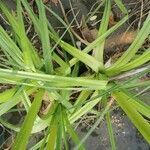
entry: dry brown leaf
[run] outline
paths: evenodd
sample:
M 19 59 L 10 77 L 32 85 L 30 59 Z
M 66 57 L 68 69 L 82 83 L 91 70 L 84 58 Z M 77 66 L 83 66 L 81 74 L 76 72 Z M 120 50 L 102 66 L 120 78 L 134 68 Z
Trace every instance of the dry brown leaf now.
M 125 32 L 121 34 L 117 35 L 114 36 L 107 39 L 106 42 L 105 47 L 106 49 L 110 49 L 117 46 L 131 44 L 134 40 L 137 34 L 137 32 L 135 31 L 127 31 L 129 32 Z
M 84 36 L 85 40 L 87 40 L 89 42 L 93 42 L 96 38 L 98 32 L 97 29 L 93 29 L 91 30 L 87 27 L 86 27 L 82 29 L 82 35 Z
M 51 102 L 47 92 L 46 91 L 43 97 L 43 99 L 39 113 L 40 116 L 46 115 L 48 112 L 52 104 L 52 102 Z
M 58 4 L 58 0 L 51 0 L 53 4 L 54 3 L 56 7 Z
M 51 0 L 43 0 L 44 5 L 45 4 L 49 2 Z
M 115 14 L 111 13 L 109 19 L 109 25 L 110 27 L 115 25 L 117 22 L 116 23 L 114 15 Z

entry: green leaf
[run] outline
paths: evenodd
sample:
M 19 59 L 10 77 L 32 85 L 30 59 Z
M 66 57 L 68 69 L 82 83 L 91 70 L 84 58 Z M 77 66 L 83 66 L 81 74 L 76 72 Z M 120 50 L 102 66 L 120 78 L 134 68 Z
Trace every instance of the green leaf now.
M 23 90 L 24 86 L 20 86 L 22 87 L 18 87 L 15 93 L 14 92 L 10 94 L 15 94 L 11 96 L 13 97 L 8 97 L 11 95 L 7 95 L 7 102 L 1 104 L 0 107 L 0 116 L 7 112 L 7 111 L 13 107 L 21 101 L 21 99 L 19 98 Z M 11 99 L 8 99 L 9 98 Z
M 19 31 L 17 31 L 18 29 L 14 29 L 14 30 L 17 34 L 19 37 L 19 43 L 23 52 L 23 56 L 25 65 L 26 65 L 33 71 L 35 71 L 35 69 L 32 59 L 31 54 L 32 52 L 29 45 L 29 41 L 26 35 L 24 23 L 22 13 L 22 8 L 20 0 L 17 0 L 17 21 L 19 28 Z
M 63 49 L 76 58 L 81 61 L 86 65 L 90 67 L 93 71 L 98 72 L 99 70 L 103 70 L 104 69 L 102 63 L 98 62 L 96 59 L 89 55 L 78 49 L 63 41 L 62 40 L 59 44 Z
M 42 0 L 36 0 L 37 5 L 38 7 L 39 13 L 39 17 L 38 24 L 40 28 L 39 32 L 40 34 L 41 44 L 42 42 L 43 55 L 45 63 L 46 72 L 50 74 L 51 73 L 53 72 L 52 58 L 51 55 L 51 48 L 49 36 L 49 32 L 48 28 L 46 15 L 45 12 L 45 8 L 43 3 Z
M 14 95 L 17 91 L 17 90 L 16 86 L 15 88 L 9 89 L 6 90 L 1 93 L 0 94 L 0 103 L 3 103 L 9 101 Z
M 55 53 L 53 53 L 53 56 L 52 56 L 54 60 L 55 61 L 62 67 L 57 68 L 55 71 L 57 72 L 58 70 L 60 76 L 61 73 L 62 75 L 66 75 L 71 73 L 71 70 L 69 64 L 68 64 L 64 61 Z
M 146 87 L 150 85 L 150 81 L 137 81 L 139 82 L 135 81 L 124 85 L 123 87 L 125 88 L 129 88 L 142 87 Z
M 66 24 L 66 22 L 62 19 L 64 18 L 62 18 L 55 12 L 50 8 L 49 7 L 45 5 L 45 8 L 58 20 L 67 30 L 73 43 L 75 43 L 73 35 L 68 24 Z M 56 33 L 54 30 L 55 34 L 56 34 Z M 74 19 L 73 18 L 73 20 L 74 20 Z M 68 29 L 68 27 L 69 27 L 69 28 Z
M 78 110 L 76 110 L 76 112 L 71 115 L 69 119 L 70 122 L 73 123 L 80 118 L 82 118 L 80 117 L 86 114 L 99 102 L 100 102 L 101 98 L 101 97 L 97 98 L 95 100 L 88 102 L 83 106 L 80 108 L 80 106 Z M 92 96 L 93 98 L 96 94 L 97 96 L 97 92 L 96 92 L 95 93 L 94 92 Z
M 110 138 L 111 146 L 112 150 L 116 150 L 116 144 L 114 134 L 112 125 L 110 116 L 110 112 L 107 112 L 106 117 L 107 126 L 109 137 Z
M 63 117 L 61 104 L 58 110 L 58 120 L 57 125 L 58 123 L 58 127 L 57 130 L 58 128 L 57 136 L 56 145 L 56 149 L 60 149 L 61 150 L 63 146 L 63 141 L 62 143 L 63 134 L 62 136 L 63 132 L 63 128 L 66 128 L 62 125 L 64 125 L 63 122 Z
M 112 75 L 116 74 L 118 73 L 114 70 L 121 68 L 119 67 L 122 67 L 128 63 L 135 55 L 135 54 L 142 45 L 150 33 L 150 13 L 147 17 L 147 18 L 144 23 L 143 26 L 137 35 L 134 41 L 125 53 L 114 63 L 111 67 L 106 70 L 106 73 L 110 76 L 114 76 Z
M 104 41 L 106 38 L 107 37 L 117 29 L 123 24 L 127 21 L 128 17 L 129 16 L 126 16 L 115 25 L 108 30 L 102 35 L 95 39 L 95 41 L 94 41 L 88 45 L 85 49 L 82 50 L 82 52 L 89 53 L 92 49 L 96 47 L 97 45 L 98 44 Z M 75 64 L 80 60 L 76 58 L 71 59 L 69 62 L 71 67 L 72 66 Z
M 56 115 L 55 114 L 55 118 L 53 118 L 53 121 L 50 125 L 50 131 L 47 144 L 46 146 L 47 150 L 55 150 L 57 135 L 58 130 L 57 127 L 58 129 L 58 124 L 57 119 L 58 119 Z
M 81 90 L 81 92 L 76 101 L 75 100 L 74 108 L 74 112 L 75 112 L 82 107 L 81 106 L 80 104 L 84 103 L 86 100 L 90 95 L 91 93 L 92 95 L 92 91 L 83 90 L 82 92 Z
M 99 37 L 105 33 L 106 33 L 108 27 L 110 14 L 111 10 L 111 4 L 110 0 L 105 0 L 105 8 L 101 22 L 100 27 L 98 33 L 98 37 Z M 104 42 L 99 42 L 101 43 L 97 44 L 96 48 L 94 48 L 93 52 L 94 56 L 99 62 L 103 63 L 103 56 L 105 41 L 106 37 L 103 41 Z
M 75 144 L 78 145 L 80 142 L 80 140 L 78 136 L 74 130 L 73 129 L 70 123 L 70 122 L 67 117 L 65 113 L 64 112 L 64 116 L 63 114 L 65 121 L 65 123 L 67 131 L 70 135 Z M 81 144 L 79 149 L 77 150 L 85 150 L 85 149 L 82 144 Z
M 128 14 L 128 11 L 122 2 L 122 0 L 114 0 L 117 5 L 124 14 Z
M 132 69 L 133 69 L 140 66 L 149 61 L 150 61 L 150 48 L 148 49 L 140 56 L 132 61 L 125 65 L 121 68 L 120 69 L 120 70 L 125 71 Z
M 130 93 L 126 90 L 124 90 L 124 92 L 127 96 L 128 94 L 128 102 L 132 104 L 133 106 L 134 104 L 134 108 L 143 115 L 147 117 L 148 118 L 150 118 L 150 106 L 145 103 L 141 100 L 137 98 L 138 94 L 136 95 L 134 95 Z M 146 88 L 147 89 L 149 89 L 150 87 L 150 86 Z
M 35 71 L 34 65 L 32 61 L 32 57 L 31 56 L 32 52 L 29 46 L 29 41 L 26 35 L 25 28 L 22 15 L 22 10 L 21 5 L 19 0 L 17 2 L 17 17 L 12 15 L 2 2 L 0 3 L 0 7 L 6 16 L 11 25 L 13 29 L 17 40 L 23 52 L 23 59 L 25 64 L 28 68 L 28 70 L 32 70 Z M 17 29 L 19 28 L 20 30 Z
M 108 112 L 112 102 L 110 103 L 108 103 L 106 107 L 104 109 L 99 115 L 98 113 L 98 117 L 99 117 L 94 124 L 86 134 L 81 140 L 79 144 L 77 145 L 76 146 L 74 150 L 78 150 L 79 148 L 86 140 L 95 129 L 100 123 L 103 119 L 104 117 L 107 113 Z
M 41 105 L 42 99 L 44 92 L 44 90 L 39 90 L 39 91 L 36 95 L 33 102 L 27 115 L 28 116 L 26 116 L 20 131 L 17 136 L 14 144 L 12 148 L 14 150 L 20 150 L 20 149 L 24 150 L 26 149 L 26 145 L 27 145 L 30 134 L 32 130 L 32 128 L 34 124 L 34 122 L 38 112 Z
M 15 43 L 8 35 L 2 27 L 0 25 L 0 45 L 2 49 L 9 61 L 14 63 L 17 67 L 17 65 L 21 68 L 22 68 L 26 69 L 26 66 L 24 66 L 23 61 L 23 54 L 22 54 L 20 49 L 19 49 Z
M 38 83 L 39 85 L 44 85 L 46 81 L 47 82 L 51 85 L 51 87 L 55 86 L 59 87 L 72 86 L 79 86 L 95 88 L 101 89 L 105 89 L 106 87 L 107 81 L 103 80 L 95 80 L 79 77 L 65 77 L 53 75 L 49 75 L 40 73 L 35 73 L 22 71 L 18 71 L 5 69 L 0 69 L 0 77 L 11 79 L 14 81 L 19 80 L 30 79 L 38 82 L 34 85 L 38 87 Z M 23 83 L 25 81 L 20 81 L 20 83 Z
M 150 124 L 142 117 L 140 113 L 136 110 L 135 105 L 134 105 L 129 101 L 130 97 L 124 93 L 123 92 L 115 91 L 117 92 L 113 92 L 112 95 L 115 100 L 116 98 L 116 100 L 121 108 L 122 108 L 127 115 L 136 127 L 147 141 L 149 144 L 150 142 Z
M 27 93 L 25 90 L 23 90 L 22 99 L 23 104 L 27 112 L 28 112 L 30 107 L 31 107 L 31 102 Z
M 32 60 L 33 59 L 34 64 L 38 67 L 40 66 L 41 62 L 38 55 L 35 50 L 35 49 L 32 45 L 27 36 L 26 37 L 25 29 L 23 21 L 22 13 L 22 9 L 20 5 L 20 1 L 18 0 L 17 3 L 17 12 L 16 16 L 12 15 L 1 1 L 0 6 L 0 7 L 6 16 L 14 31 L 14 35 L 16 36 L 16 39 L 19 45 L 23 48 L 24 58 L 25 62 L 29 63 L 31 65 L 27 66 L 32 69 L 34 69 L 34 67 L 32 63 Z M 20 52 L 23 57 L 23 53 L 22 55 L 21 51 L 17 53 L 15 51 L 15 49 L 13 49 L 15 53 L 13 54 L 19 54 Z M 20 30 L 17 29 L 19 28 Z M 7 43 L 9 43 L 8 41 Z M 29 59 L 28 57 L 29 55 Z M 32 59 L 30 58 L 32 57 Z M 11 51 L 11 48 L 10 49 Z

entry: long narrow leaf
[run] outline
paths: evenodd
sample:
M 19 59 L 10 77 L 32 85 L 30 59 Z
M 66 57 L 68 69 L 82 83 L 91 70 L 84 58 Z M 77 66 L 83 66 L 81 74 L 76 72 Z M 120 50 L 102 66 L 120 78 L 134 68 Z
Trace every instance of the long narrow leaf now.
M 117 91 L 119 92 L 113 92 L 112 95 L 116 100 L 120 106 L 125 112 L 134 124 L 136 127 L 144 137 L 147 141 L 149 144 L 150 142 L 150 125 L 141 115 L 135 108 L 135 106 L 131 103 L 129 103 L 128 99 L 130 99 L 130 97 L 128 97 L 125 93 L 121 92 Z
M 96 41 L 94 41 L 87 46 L 83 51 L 83 52 L 88 53 L 94 48 L 96 47 L 96 45 L 104 41 L 106 37 L 107 37 L 113 32 L 117 29 L 123 24 L 127 21 L 128 17 L 129 16 L 125 16 L 124 18 L 111 28 L 108 30 L 102 35 L 96 39 L 94 40 Z M 71 67 L 72 66 L 78 62 L 80 60 L 76 58 L 72 58 L 74 59 L 71 59 L 69 63 L 70 63 Z
M 95 129 L 103 119 L 104 117 L 107 113 L 109 111 L 110 105 L 112 102 L 108 104 L 107 105 L 102 112 L 103 113 L 99 113 L 101 114 L 97 117 L 99 117 L 94 124 L 86 134 L 81 140 L 79 144 L 77 145 L 76 146 L 74 150 L 78 150 L 79 148 L 86 140 Z
M 81 61 L 86 65 L 87 65 L 93 70 L 96 72 L 100 71 L 98 70 L 102 70 L 104 69 L 102 63 L 98 62 L 96 59 L 89 55 L 74 47 L 67 43 L 63 41 L 61 41 L 60 44 L 61 47 L 70 54 L 76 58 Z
M 125 53 L 114 63 L 111 67 L 107 69 L 107 74 L 111 76 L 114 74 L 116 74 L 115 70 L 117 69 L 115 68 L 119 68 L 123 66 L 129 62 L 135 55 L 135 54 L 142 45 L 143 43 L 150 33 L 150 13 L 147 17 L 147 18 L 144 23 L 143 27 L 142 27 L 134 41 Z
M 72 124 L 73 123 L 77 120 L 82 116 L 86 114 L 97 104 L 98 104 L 99 101 L 100 103 L 101 97 L 98 98 L 92 101 L 88 102 L 83 106 L 80 108 L 74 113 L 70 116 L 69 120 Z M 93 92 L 93 98 L 97 93 L 96 91 L 94 94 Z
M 123 0 L 114 0 L 117 5 L 124 14 L 128 14 L 128 11 L 124 5 L 122 1 Z
M 47 73 L 52 73 L 53 71 L 52 59 L 51 54 L 51 47 L 50 43 L 49 34 L 48 28 L 46 15 L 45 12 L 45 8 L 43 4 L 42 0 L 36 0 L 37 6 L 38 6 L 39 14 L 39 21 L 38 21 L 40 28 L 40 32 L 39 30 L 40 34 L 41 40 L 43 52 L 44 62 L 45 60 L 45 66 Z
M 127 64 L 121 68 L 119 69 L 124 71 L 128 70 L 138 67 L 149 61 L 150 61 L 150 48 L 148 49 L 140 56 L 134 60 Z
M 76 77 L 65 77 L 53 75 L 49 75 L 38 73 L 34 73 L 22 71 L 9 70 L 5 69 L 0 69 L 0 77 L 4 77 L 7 78 L 7 77 L 11 79 L 11 78 L 13 79 L 15 77 L 14 81 L 16 81 L 17 78 L 18 80 L 25 79 L 29 79 L 37 81 L 43 81 L 48 82 L 53 84 L 54 83 L 58 84 L 58 85 L 63 87 L 63 84 L 67 86 L 82 86 L 87 87 L 89 86 L 101 89 L 105 89 L 106 87 L 107 81 L 103 80 L 102 81 L 100 80 L 91 80 L 86 78 Z M 38 82 L 41 84 L 44 84 L 42 83 Z
M 33 125 L 38 112 L 42 101 L 43 93 L 44 95 L 44 90 L 40 90 L 35 97 L 35 98 L 26 117 L 23 124 L 21 128 L 21 130 L 17 136 L 17 137 L 14 144 L 12 148 L 14 150 L 21 150 L 19 149 L 25 150 L 26 148 L 27 142 L 28 144 L 28 139 L 32 130 Z
M 110 140 L 111 144 L 111 146 L 112 150 L 116 150 L 116 146 L 114 134 L 112 125 L 110 116 L 110 112 L 107 112 L 106 117 L 107 127 Z
M 105 8 L 102 19 L 98 33 L 98 37 L 104 34 L 107 30 L 109 22 L 109 18 L 111 10 L 111 5 L 110 0 L 105 0 Z M 105 38 L 102 43 L 101 41 L 101 43 L 97 44 L 96 48 L 93 50 L 94 56 L 98 61 L 103 63 L 103 55 L 105 42 Z

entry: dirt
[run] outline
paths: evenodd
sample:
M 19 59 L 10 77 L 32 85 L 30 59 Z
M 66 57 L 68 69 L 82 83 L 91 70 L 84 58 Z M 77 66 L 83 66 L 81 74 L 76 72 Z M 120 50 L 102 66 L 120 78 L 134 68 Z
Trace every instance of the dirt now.
M 117 150 L 149 150 L 150 148 L 150 147 L 142 137 L 140 134 L 130 121 L 125 114 L 121 113 L 123 112 L 119 110 L 114 111 L 111 118 L 112 121 L 114 132 Z M 86 141 L 85 144 L 87 150 L 111 150 L 111 146 L 110 141 L 108 137 L 108 134 L 106 122 L 103 121 L 100 125 L 99 128 L 100 129 L 96 129 L 93 134 L 92 133 Z M 82 124 L 77 130 L 77 131 L 81 138 L 82 137 L 83 137 L 89 129 L 88 129 L 86 125 L 85 128 Z M 73 148 L 73 144 L 69 147 Z
M 106 42 L 105 50 L 108 52 L 109 51 L 115 51 L 115 50 L 123 48 L 123 49 L 131 43 L 132 43 L 136 35 L 136 32 L 139 26 L 141 26 L 145 18 L 145 14 L 149 11 L 150 7 L 150 1 L 148 0 L 123 0 L 127 8 L 131 15 L 129 21 L 125 24 L 119 29 L 110 36 Z M 123 114 L 121 110 L 115 110 L 112 115 L 112 119 L 113 127 L 117 145 L 117 149 L 126 150 L 149 150 L 150 148 L 148 144 L 142 137 L 127 117 L 127 116 Z M 91 134 L 85 144 L 87 149 L 88 150 L 92 149 L 93 150 L 107 150 L 111 149 L 107 131 L 106 124 L 105 122 L 102 122 L 99 129 L 96 129 L 92 135 Z M 76 22 L 72 23 L 78 27 L 82 21 L 82 17 L 87 15 L 91 7 L 95 2 L 95 0 L 72 0 L 73 4 L 72 4 L 76 9 L 75 8 L 75 13 L 79 10 L 80 10 L 79 14 L 77 18 L 77 24 Z M 50 0 L 44 2 L 54 11 L 61 17 L 64 19 L 60 5 L 59 6 L 60 1 L 58 0 Z M 73 18 L 72 17 L 73 14 L 70 11 L 70 7 L 69 0 L 61 0 L 62 5 L 63 3 L 64 10 L 67 15 L 69 23 Z M 60 30 L 62 26 L 57 19 L 47 12 L 47 15 L 49 20 L 55 28 Z M 113 12 L 115 16 L 115 21 L 118 21 L 123 15 L 116 6 L 115 4 L 112 9 Z M 78 134 L 82 137 L 83 135 L 87 133 L 88 129 L 87 125 L 81 125 L 77 130 Z M 17 8 L 16 7 L 12 0 L 5 0 L 7 4 L 10 8 L 11 9 L 15 10 Z M 0 16 L 0 24 L 7 30 L 8 26 Z M 92 36 L 93 39 L 88 40 L 88 42 L 92 42 L 95 38 L 96 33 Z M 31 145 L 36 142 L 34 136 L 32 141 L 31 139 Z M 73 147 L 72 142 L 70 142 L 70 149 L 74 148 Z M 101 15 L 101 10 L 99 10 L 97 14 Z M 89 28 L 87 32 L 91 32 L 92 29 Z M 97 28 L 94 28 L 94 32 L 96 32 L 97 32 Z M 93 34 L 93 30 L 88 36 L 92 34 Z M 68 40 L 68 34 L 65 38 Z M 143 6 L 143 10 L 142 12 L 142 7 L 140 6 Z M 0 91 L 3 91 L 1 90 L 1 85 L 0 87 Z M 143 17 L 139 16 L 142 14 Z M 14 117 L 11 118 L 14 119 Z

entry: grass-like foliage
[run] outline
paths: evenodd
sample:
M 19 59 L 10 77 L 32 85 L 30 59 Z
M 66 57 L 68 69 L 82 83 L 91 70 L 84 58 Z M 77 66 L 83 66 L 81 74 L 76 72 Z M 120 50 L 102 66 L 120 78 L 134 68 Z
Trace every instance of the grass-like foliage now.
M 121 107 L 148 143 L 150 143 L 150 123 L 142 116 L 144 116 L 150 119 L 150 106 L 144 103 L 128 92 L 132 87 L 144 87 L 149 85 L 149 81 L 141 81 L 137 79 L 149 71 L 148 67 L 141 72 L 120 83 L 113 80 L 114 76 L 122 74 L 126 71 L 139 67 L 150 60 L 150 49 L 146 50 L 143 54 L 136 56 L 136 53 L 142 45 L 150 33 L 150 13 L 147 17 L 143 25 L 137 35 L 134 41 L 130 46 L 118 60 L 108 68 L 106 68 L 103 60 L 104 54 L 104 46 L 106 38 L 124 23 L 128 20 L 128 14 L 126 9 L 120 0 L 115 0 L 116 4 L 125 15 L 125 17 L 112 27 L 108 29 L 109 18 L 111 11 L 111 0 L 105 0 L 104 4 L 105 8 L 101 23 L 99 29 L 97 37 L 93 42 L 89 44 L 82 50 L 62 40 L 52 27 L 50 22 L 47 19 L 45 11 L 52 11 L 51 9 L 46 7 L 41 0 L 35 0 L 39 14 L 34 13 L 27 0 L 16 0 L 17 11 L 13 15 L 1 0 L 0 5 L 0 10 L 2 11 L 10 25 L 10 32 L 5 31 L 1 25 L 0 28 L 0 48 L 3 55 L 0 70 L 0 83 L 5 84 L 12 84 L 11 89 L 6 90 L 0 94 L 0 122 L 5 126 L 17 132 L 16 138 L 12 148 L 14 150 L 25 150 L 32 133 L 36 133 L 44 130 L 45 137 L 30 149 L 52 149 L 69 149 L 68 142 L 68 138 L 69 136 L 76 145 L 75 149 L 85 149 L 84 143 L 87 138 L 103 119 L 106 119 L 111 145 L 113 150 L 116 149 L 115 138 L 113 134 L 113 129 L 111 123 L 111 110 L 115 105 Z M 85 114 L 96 112 L 95 115 L 97 119 L 87 134 L 81 139 L 78 136 L 73 127 L 73 124 L 81 119 Z M 24 121 L 18 125 L 14 125 L 8 122 L 2 115 L 6 114 L 17 106 L 18 102 L 23 104 L 25 117 Z M 27 37 L 24 15 L 26 12 L 39 39 L 39 43 L 41 43 L 41 53 L 36 49 L 28 36 Z M 50 104 L 50 107 L 45 115 L 39 117 L 39 112 L 42 102 L 45 97 Z M 53 14 L 66 28 L 66 32 L 70 33 L 70 25 L 65 23 L 62 19 L 53 12 Z M 96 111 L 95 107 L 100 101 L 103 107 L 100 112 Z M 79 72 L 84 67 L 86 71 L 84 75 L 80 75 Z M 62 57 L 56 50 L 56 46 L 59 48 L 63 55 Z M 92 50 L 94 55 L 88 53 Z M 72 100 L 73 94 L 76 94 Z

